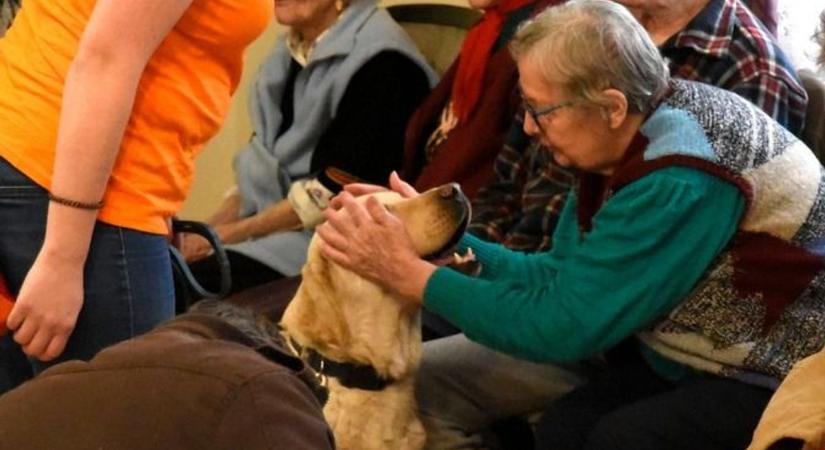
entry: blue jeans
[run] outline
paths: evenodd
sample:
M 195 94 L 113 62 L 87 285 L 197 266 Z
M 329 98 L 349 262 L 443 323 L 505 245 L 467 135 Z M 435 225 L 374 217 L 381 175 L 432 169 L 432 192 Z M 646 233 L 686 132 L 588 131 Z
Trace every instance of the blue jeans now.
M 150 234 L 98 222 L 95 226 L 88 256 L 84 270 L 84 303 L 63 355 L 48 364 L 27 358 L 9 333 L 0 339 L 0 393 L 10 389 L 53 364 L 70 359 L 88 360 L 104 347 L 146 332 L 162 321 L 172 317 L 174 313 L 174 291 L 166 236 Z M 13 294 L 18 292 L 42 245 L 44 239 L 48 201 L 47 192 L 0 157 L 0 270 Z

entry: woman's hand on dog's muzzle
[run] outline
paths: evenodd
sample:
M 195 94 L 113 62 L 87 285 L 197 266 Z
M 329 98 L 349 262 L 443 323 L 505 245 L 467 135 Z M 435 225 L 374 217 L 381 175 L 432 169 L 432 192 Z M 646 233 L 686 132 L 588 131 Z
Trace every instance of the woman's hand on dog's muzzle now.
M 315 229 L 322 239 L 321 246 L 322 254 L 339 265 L 379 284 L 403 298 L 420 305 L 422 301 L 423 293 L 427 281 L 437 267 L 421 258 L 417 253 L 402 221 L 391 213 L 376 198 L 368 198 L 365 205 L 359 204 L 349 192 L 343 192 L 337 197 L 340 208 L 328 208 L 324 214 L 328 221 Z

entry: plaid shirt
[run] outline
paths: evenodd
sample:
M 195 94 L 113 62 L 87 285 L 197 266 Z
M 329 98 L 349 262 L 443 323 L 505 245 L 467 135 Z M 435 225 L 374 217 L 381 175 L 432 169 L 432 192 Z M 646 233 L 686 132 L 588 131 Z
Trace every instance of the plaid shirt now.
M 672 77 L 703 82 L 735 92 L 753 103 L 797 136 L 801 136 L 805 118 L 807 95 L 790 61 L 758 19 L 738 0 L 712 0 L 688 25 L 684 30 L 674 36 L 661 47 L 662 55 L 668 59 Z
M 662 55 L 668 58 L 672 76 L 712 84 L 735 92 L 754 103 L 797 135 L 801 134 L 807 97 L 790 63 L 764 28 L 740 0 L 711 0 L 704 10 L 679 33 L 661 47 Z M 474 216 L 469 228 L 470 232 L 484 239 L 501 243 L 509 248 L 528 252 L 543 251 L 551 248 L 553 232 L 566 196 L 575 178 L 573 173 L 556 165 L 547 151 L 523 133 L 523 113 L 517 115 L 495 163 L 495 180 L 480 190 L 473 203 Z
M 761 22 L 770 33 L 774 36 L 778 36 L 778 0 L 744 0 L 745 4 Z
M 489 184 L 482 188 L 473 202 L 473 218 L 469 228 L 470 232 L 484 239 L 501 243 L 511 249 L 528 252 L 550 249 L 552 235 L 568 191 L 574 180 L 573 172 L 562 168 L 552 161 L 552 154 L 535 141 L 531 140 L 523 131 L 523 113 L 517 114 L 494 165 L 495 179 Z

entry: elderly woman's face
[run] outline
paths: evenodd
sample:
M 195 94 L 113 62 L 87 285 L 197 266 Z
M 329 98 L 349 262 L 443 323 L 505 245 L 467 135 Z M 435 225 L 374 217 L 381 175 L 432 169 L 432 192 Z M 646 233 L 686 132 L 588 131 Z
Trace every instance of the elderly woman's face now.
M 325 29 L 329 22 L 337 16 L 337 12 L 335 8 L 335 0 L 275 0 L 275 17 L 280 24 L 299 30 L 304 29 L 309 29 L 321 27 Z
M 558 87 L 545 81 L 536 65 L 532 60 L 526 58 L 518 62 L 521 89 L 525 104 L 525 109 L 531 110 L 539 117 L 535 117 L 529 111 L 524 114 L 524 129 L 527 134 L 536 139 L 552 153 L 555 160 L 560 166 L 577 168 L 589 172 L 609 175 L 620 162 L 624 153 L 624 148 L 616 148 L 615 141 L 607 119 L 598 107 L 572 99 Z M 540 114 L 545 111 L 552 111 L 545 114 Z

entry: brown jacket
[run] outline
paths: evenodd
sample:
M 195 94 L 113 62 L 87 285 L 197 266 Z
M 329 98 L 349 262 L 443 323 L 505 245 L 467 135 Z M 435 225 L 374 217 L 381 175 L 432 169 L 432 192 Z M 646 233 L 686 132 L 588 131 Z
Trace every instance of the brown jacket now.
M 304 376 L 302 363 L 273 345 L 253 349 L 237 329 L 209 315 L 187 314 L 160 327 L 148 334 L 106 349 L 89 362 L 72 361 L 55 366 L 34 379 L 0 397 L 0 449 L 53 450 L 150 450 L 208 450 L 333 449 L 334 445 L 331 432 L 324 419 L 310 379 Z

